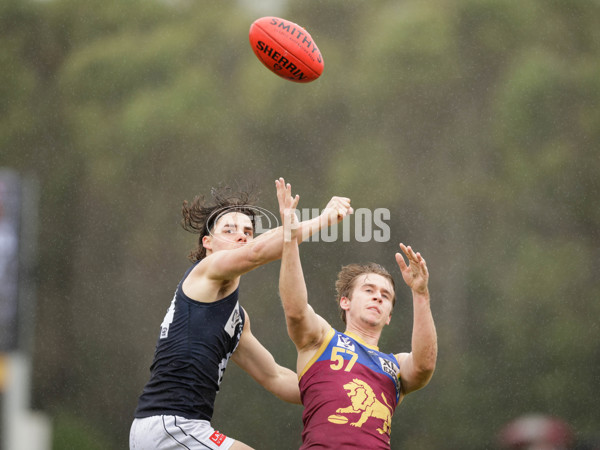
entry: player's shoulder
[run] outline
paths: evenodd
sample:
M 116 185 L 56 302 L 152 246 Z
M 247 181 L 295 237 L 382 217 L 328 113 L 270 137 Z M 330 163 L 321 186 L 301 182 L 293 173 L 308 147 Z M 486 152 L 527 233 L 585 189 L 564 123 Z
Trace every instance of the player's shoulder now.
M 411 354 L 406 352 L 401 352 L 403 353 L 398 353 L 394 355 L 396 360 L 398 363 L 401 368 L 405 362 L 411 357 Z
M 231 280 L 229 279 L 215 279 L 208 276 L 207 267 L 205 263 L 207 257 L 194 266 L 182 283 L 182 290 L 191 299 L 204 302 L 213 302 L 227 297 L 233 293 L 239 287 L 239 278 Z

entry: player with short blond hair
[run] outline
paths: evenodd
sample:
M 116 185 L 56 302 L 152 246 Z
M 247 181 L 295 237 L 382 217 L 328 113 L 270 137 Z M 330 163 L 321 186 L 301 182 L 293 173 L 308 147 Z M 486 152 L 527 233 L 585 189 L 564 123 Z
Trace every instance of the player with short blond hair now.
M 346 327 L 343 333 L 336 330 L 309 305 L 296 237 L 298 223 L 294 212 L 300 197 L 291 195 L 291 186 L 287 185 L 285 195 L 279 190 L 278 199 L 284 230 L 284 240 L 279 287 L 289 335 L 297 348 L 297 371 L 304 410 L 303 417 L 302 449 L 318 448 L 390 450 L 391 419 L 396 407 L 406 395 L 425 386 L 432 377 L 437 357 L 437 336 L 431 311 L 428 284 L 429 274 L 425 260 L 409 246 L 400 243 L 400 249 L 408 259 L 408 266 L 400 252 L 395 257 L 405 283 L 412 290 L 414 315 L 413 319 L 412 352 L 388 354 L 379 351 L 378 344 L 383 328 L 390 323 L 395 294 L 393 279 L 381 266 L 372 263 L 364 265 L 351 265 L 343 268 L 336 283 L 339 304 Z M 323 212 L 339 219 L 352 212 L 349 208 L 334 208 Z

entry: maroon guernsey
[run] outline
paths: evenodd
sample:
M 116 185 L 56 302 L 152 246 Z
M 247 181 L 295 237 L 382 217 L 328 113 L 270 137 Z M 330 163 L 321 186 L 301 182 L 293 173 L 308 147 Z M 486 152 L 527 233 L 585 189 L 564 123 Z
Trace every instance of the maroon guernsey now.
M 302 437 L 303 443 L 300 449 L 329 449 L 356 448 L 373 450 L 378 449 L 390 449 L 391 418 L 400 399 L 400 387 L 399 368 L 395 355 L 380 353 L 377 347 L 370 346 L 353 334 L 345 334 L 331 329 L 322 345 L 300 375 L 299 386 L 304 407 L 303 416 L 304 427 Z

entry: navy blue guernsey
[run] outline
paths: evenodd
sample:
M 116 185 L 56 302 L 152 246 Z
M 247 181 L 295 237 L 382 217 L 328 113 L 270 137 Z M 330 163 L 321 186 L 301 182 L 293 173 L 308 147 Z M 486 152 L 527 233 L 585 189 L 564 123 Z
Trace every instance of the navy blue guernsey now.
M 173 299 L 161 326 L 160 335 L 156 346 L 153 363 L 150 368 L 151 376 L 139 399 L 135 417 L 140 418 L 158 415 L 176 415 L 189 419 L 211 420 L 216 395 L 229 359 L 239 343 L 245 320 L 244 312 L 238 301 L 238 289 L 228 296 L 215 302 L 207 303 L 192 300 L 183 293 L 182 283 L 194 267 L 193 265 L 186 273 L 177 288 Z

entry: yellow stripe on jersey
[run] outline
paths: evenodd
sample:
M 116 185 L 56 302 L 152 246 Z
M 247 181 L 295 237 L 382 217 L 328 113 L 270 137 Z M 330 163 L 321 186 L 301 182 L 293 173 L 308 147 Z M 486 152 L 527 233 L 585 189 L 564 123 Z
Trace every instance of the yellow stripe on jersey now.
M 306 365 L 300 374 L 299 373 L 298 379 L 300 380 L 301 378 L 306 372 L 316 361 L 323 353 L 327 347 L 329 343 L 335 334 L 335 330 L 331 327 L 321 345 L 317 351 Z

